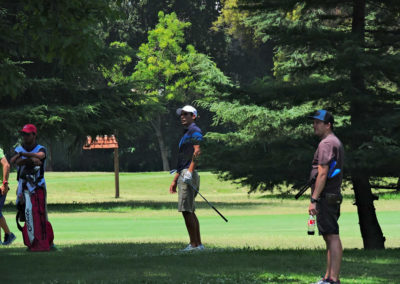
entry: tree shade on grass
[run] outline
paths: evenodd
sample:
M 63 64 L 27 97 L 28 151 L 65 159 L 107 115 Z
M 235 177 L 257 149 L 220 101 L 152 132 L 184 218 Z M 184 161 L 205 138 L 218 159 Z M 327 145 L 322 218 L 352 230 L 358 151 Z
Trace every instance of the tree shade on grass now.
M 218 181 L 217 176 L 207 172 L 201 172 L 201 190 L 230 220 L 226 225 L 204 202 L 197 202 L 197 212 L 202 225 L 203 242 L 209 250 L 203 253 L 183 254 L 178 251 L 187 244 L 187 234 L 182 218 L 176 209 L 178 196 L 167 193 L 170 177 L 167 172 L 141 173 L 121 173 L 122 198 L 116 202 L 113 198 L 113 173 L 70 173 L 48 173 L 47 180 L 49 203 L 49 217 L 55 231 L 55 240 L 59 251 L 44 253 L 26 253 L 19 231 L 15 243 L 10 247 L 0 247 L 0 265 L 8 268 L 2 273 L 2 280 L 14 283 L 38 282 L 127 283 L 137 282 L 178 283 L 222 283 L 309 283 L 316 280 L 323 271 L 325 262 L 324 242 L 319 236 L 306 236 L 307 199 L 295 201 L 291 198 L 282 199 L 268 193 L 247 195 L 248 188 L 240 188 L 229 182 Z M 341 279 L 345 283 L 396 283 L 398 278 L 400 231 L 398 220 L 398 196 L 388 195 L 394 200 L 381 200 L 377 203 L 379 218 L 388 238 L 388 249 L 384 251 L 367 251 L 359 250 L 363 245 L 358 231 L 354 229 L 357 219 L 357 214 L 351 200 L 352 194 L 346 191 L 340 221 L 341 235 L 345 249 Z M 14 221 L 15 209 L 11 190 L 4 212 L 12 231 L 17 232 Z M 10 179 L 12 187 L 15 177 L 14 173 Z

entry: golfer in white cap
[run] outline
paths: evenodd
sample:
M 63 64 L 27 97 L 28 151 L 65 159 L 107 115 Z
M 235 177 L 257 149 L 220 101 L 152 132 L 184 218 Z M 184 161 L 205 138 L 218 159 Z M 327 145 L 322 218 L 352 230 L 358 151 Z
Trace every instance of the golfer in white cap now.
M 197 194 L 191 185 L 195 186 L 198 191 L 199 189 L 200 179 L 196 169 L 196 161 L 201 153 L 200 144 L 203 138 L 201 130 L 195 123 L 195 121 L 198 116 L 197 110 L 193 106 L 187 105 L 182 108 L 177 109 L 177 114 L 180 116 L 181 122 L 184 128 L 184 134 L 179 143 L 179 151 L 178 156 L 177 171 L 170 187 L 170 193 L 176 193 L 177 185 L 179 189 L 178 198 L 178 211 L 182 212 L 188 232 L 190 238 L 190 242 L 184 251 L 199 250 L 205 249 L 201 242 L 199 222 L 195 213 L 195 198 Z

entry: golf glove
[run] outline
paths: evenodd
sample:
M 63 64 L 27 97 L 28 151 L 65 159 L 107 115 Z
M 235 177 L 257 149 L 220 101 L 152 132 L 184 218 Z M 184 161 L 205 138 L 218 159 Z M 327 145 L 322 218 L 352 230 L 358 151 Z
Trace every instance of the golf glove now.
M 191 184 L 192 180 L 192 173 L 188 171 L 187 170 L 183 177 L 183 182 L 189 184 Z

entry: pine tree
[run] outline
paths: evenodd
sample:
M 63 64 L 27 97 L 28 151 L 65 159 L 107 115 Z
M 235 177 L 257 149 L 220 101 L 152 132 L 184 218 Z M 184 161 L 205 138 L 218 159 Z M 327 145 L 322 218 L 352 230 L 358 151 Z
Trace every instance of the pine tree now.
M 312 153 L 317 141 L 312 137 L 311 124 L 304 118 L 314 110 L 324 108 L 332 111 L 336 118 L 335 132 L 344 144 L 346 153 L 345 179 L 353 185 L 359 218 L 360 228 L 366 250 L 384 248 L 385 239 L 376 217 L 374 203 L 377 197 L 372 194 L 370 181 L 378 178 L 399 176 L 400 156 L 399 134 L 400 118 L 399 105 L 400 59 L 400 2 L 391 0 L 371 1 L 360 0 L 344 1 L 333 0 L 325 1 L 278 1 L 272 0 L 254 1 L 240 0 L 237 8 L 247 13 L 242 24 L 253 31 L 258 40 L 274 43 L 274 78 L 267 77 L 257 80 L 250 86 L 232 91 L 232 95 L 219 101 L 205 103 L 215 114 L 215 123 L 230 126 L 226 133 L 214 133 L 209 136 L 214 142 L 208 151 L 213 151 L 209 158 L 228 179 L 240 179 L 243 183 L 251 185 L 252 190 L 269 190 L 284 183 L 295 183 L 306 178 Z
M 87 134 L 110 133 L 128 123 L 130 119 L 127 114 L 134 114 L 128 103 L 135 98 L 128 86 L 109 86 L 101 70 L 110 68 L 119 56 L 105 44 L 105 37 L 102 31 L 102 25 L 117 17 L 107 1 L 41 1 L 2 1 L 0 11 L 0 25 L 2 41 L 0 48 L 0 87 L 2 91 L 0 95 L 0 125 L 6 135 L 0 137 L 0 142 L 6 149 L 13 145 L 19 129 L 26 123 L 33 123 L 37 125 L 41 137 L 52 137 L 71 136 L 75 139 L 83 139 Z M 123 113 L 127 115 L 122 117 L 119 113 Z

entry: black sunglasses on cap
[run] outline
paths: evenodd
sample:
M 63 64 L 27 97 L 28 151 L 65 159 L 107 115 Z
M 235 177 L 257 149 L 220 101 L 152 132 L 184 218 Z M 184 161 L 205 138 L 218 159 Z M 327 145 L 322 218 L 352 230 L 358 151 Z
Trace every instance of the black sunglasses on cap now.
M 182 116 L 193 115 L 192 113 L 188 112 L 181 112 L 181 116 L 184 115 Z

